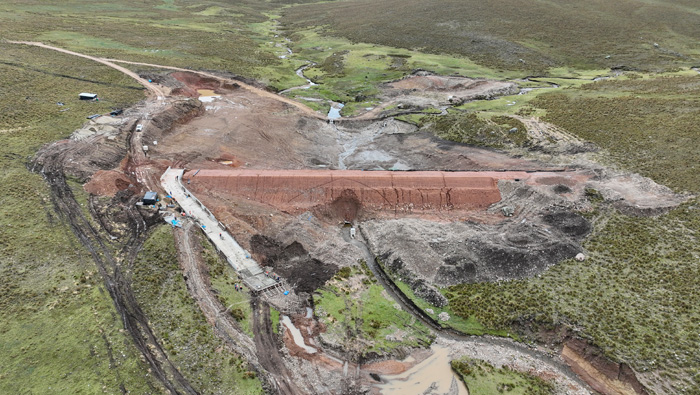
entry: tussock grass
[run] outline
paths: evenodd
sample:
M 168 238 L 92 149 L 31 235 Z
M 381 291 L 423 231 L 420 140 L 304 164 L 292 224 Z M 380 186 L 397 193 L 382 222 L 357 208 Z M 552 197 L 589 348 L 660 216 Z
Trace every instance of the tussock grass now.
M 549 395 L 555 393 L 555 386 L 551 383 L 531 374 L 515 371 L 505 366 L 498 368 L 484 361 L 464 357 L 456 360 L 451 361 L 451 367 L 456 372 L 466 385 L 470 394 L 487 394 L 506 393 L 514 395 Z
M 700 137 L 700 75 L 693 75 L 653 78 L 642 78 L 617 81 L 602 81 L 585 85 L 579 89 L 541 95 L 529 104 L 547 111 L 544 119 L 562 127 L 585 140 L 591 141 L 606 149 L 614 160 L 626 168 L 651 178 L 678 191 L 700 192 L 700 152 L 697 148 Z
M 169 357 L 193 386 L 202 392 L 213 393 L 224 389 L 242 394 L 254 394 L 263 393 L 259 380 L 252 378 L 247 362 L 242 358 L 227 351 L 223 341 L 217 337 L 189 293 L 178 264 L 171 228 L 167 226 L 161 226 L 149 237 L 137 259 L 133 272 L 133 287 L 135 295 L 147 316 L 156 335 L 160 339 Z
M 695 388 L 700 384 L 694 376 L 700 366 L 696 353 L 700 330 L 700 292 L 694 279 L 700 277 L 700 218 L 699 201 L 695 199 L 664 216 L 656 218 L 628 217 L 607 209 L 602 209 L 591 215 L 596 227 L 594 234 L 584 245 L 589 258 L 584 262 L 566 261 L 531 279 L 494 283 L 466 284 L 449 288 L 447 294 L 452 310 L 464 317 L 473 316 L 488 327 L 497 328 L 523 327 L 531 325 L 553 329 L 557 326 L 565 326 L 582 336 L 591 339 L 611 359 L 628 362 L 640 372 L 658 371 L 676 375 L 669 392 L 676 392 L 685 387 Z
M 660 1 L 624 0 L 611 2 L 564 0 L 547 1 L 509 0 L 498 2 L 487 2 L 476 0 L 427 1 L 423 0 L 391 0 L 378 3 L 370 0 L 356 0 L 318 3 L 286 9 L 282 21 L 286 28 L 293 31 L 323 26 L 327 34 L 345 37 L 355 42 L 373 43 L 400 48 L 418 49 L 424 52 L 459 54 L 492 69 L 520 70 L 534 75 L 558 66 L 579 69 L 606 68 L 621 66 L 646 70 L 666 69 L 681 66 L 690 66 L 700 53 L 695 43 L 700 36 L 700 16 L 696 4 L 680 4 L 675 1 Z
M 421 123 L 425 125 L 439 137 L 443 139 L 463 143 L 470 145 L 495 148 L 518 147 L 525 146 L 529 140 L 526 129 L 522 123 L 516 119 L 506 116 L 496 116 L 484 119 L 473 112 L 449 112 L 448 114 L 427 116 L 421 118 Z
M 119 385 L 134 393 L 160 392 L 157 382 L 147 376 L 147 368 L 128 336 L 98 275 L 92 258 L 73 235 L 66 221 L 55 213 L 47 186 L 40 174 L 30 173 L 27 166 L 35 151 L 46 143 L 66 137 L 84 122 L 87 115 L 129 105 L 143 98 L 143 92 L 126 77 L 103 66 L 69 56 L 31 48 L 0 43 L 0 84 L 3 88 L 0 98 L 0 183 L 3 187 L 0 197 L 0 316 L 0 339 L 1 393 L 74 393 L 85 391 L 119 392 Z M 94 103 L 79 102 L 77 94 L 83 91 L 99 92 L 105 100 Z M 71 184 L 82 204 L 87 203 L 78 186 Z M 56 106 L 58 101 L 66 102 L 66 106 Z

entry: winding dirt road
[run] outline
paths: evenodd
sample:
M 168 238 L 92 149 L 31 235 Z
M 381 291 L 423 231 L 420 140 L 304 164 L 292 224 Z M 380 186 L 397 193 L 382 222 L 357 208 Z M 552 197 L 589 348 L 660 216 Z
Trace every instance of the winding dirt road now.
M 44 44 L 40 42 L 22 41 L 7 41 L 8 43 L 34 46 L 52 50 L 92 60 L 113 68 L 133 78 L 151 92 L 159 102 L 165 100 L 166 94 L 162 88 L 142 78 L 132 71 L 124 67 L 118 65 L 108 60 L 101 58 L 83 54 L 65 49 Z
M 308 389 L 302 391 L 294 382 L 292 376 L 283 362 L 275 336 L 271 332 L 269 305 L 257 299 L 251 301 L 253 305 L 254 341 L 245 335 L 223 305 L 212 291 L 207 269 L 201 257 L 201 238 L 193 221 L 186 220 L 182 229 L 174 228 L 175 244 L 178 251 L 179 259 L 188 290 L 196 301 L 207 320 L 214 327 L 217 334 L 233 350 L 246 357 L 248 361 L 255 369 L 266 385 L 268 390 L 285 395 L 308 393 Z
M 35 164 L 41 171 L 50 186 L 56 211 L 69 221 L 75 234 L 91 253 L 126 327 L 156 376 L 171 393 L 198 393 L 170 361 L 150 327 L 147 318 L 141 310 L 127 280 L 122 273 L 117 258 L 103 241 L 100 234 L 83 215 L 65 180 L 62 163 L 70 159 L 71 150 L 49 148 L 37 156 Z M 200 254 L 201 244 L 192 234 L 196 229 L 188 222 L 183 229 L 176 229 L 174 233 L 182 267 L 190 291 L 207 319 L 213 325 L 217 334 L 235 351 L 245 356 L 261 375 L 269 390 L 285 394 L 304 393 L 294 382 L 280 354 L 276 340 L 270 332 L 269 305 L 259 300 L 253 299 L 255 339 L 251 340 L 238 327 L 211 289 Z M 89 56 L 38 42 L 20 41 L 7 41 L 14 44 L 31 45 L 89 59 L 113 68 L 133 78 L 148 90 L 152 99 L 162 107 L 167 99 L 167 93 L 163 88 L 140 77 L 132 71 L 116 64 L 118 62 L 194 73 L 222 81 L 233 82 L 245 89 L 262 96 L 282 102 L 298 109 L 308 116 L 323 120 L 329 119 L 300 103 L 236 80 L 224 78 L 213 74 L 174 67 Z M 125 248 L 127 261 L 133 261 L 147 236 L 147 226 L 132 204 L 128 204 L 130 216 L 134 221 L 134 231 Z M 500 345 L 551 363 L 547 357 L 508 342 L 498 341 Z M 406 309 L 438 331 L 434 322 L 430 322 L 423 313 L 411 308 Z M 136 155 L 140 148 L 138 137 L 132 136 L 130 151 Z M 409 303 L 392 292 L 398 301 L 408 307 Z M 139 181 L 150 184 L 151 177 L 145 175 Z M 577 382 L 564 367 L 562 374 Z M 136 156 L 136 168 L 144 158 Z M 392 291 L 387 278 L 384 287 Z

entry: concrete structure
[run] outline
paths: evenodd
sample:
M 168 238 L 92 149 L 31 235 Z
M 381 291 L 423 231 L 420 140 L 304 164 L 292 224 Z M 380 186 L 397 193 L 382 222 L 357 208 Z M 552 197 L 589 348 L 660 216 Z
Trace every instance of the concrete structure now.
M 239 274 L 244 283 L 253 291 L 259 291 L 280 286 L 278 282 L 267 276 L 259 265 L 248 252 L 244 250 L 206 207 L 193 195 L 187 190 L 181 182 L 184 170 L 168 168 L 160 179 L 163 189 L 174 198 L 190 219 L 194 219 L 218 251 L 224 255 L 229 263 Z

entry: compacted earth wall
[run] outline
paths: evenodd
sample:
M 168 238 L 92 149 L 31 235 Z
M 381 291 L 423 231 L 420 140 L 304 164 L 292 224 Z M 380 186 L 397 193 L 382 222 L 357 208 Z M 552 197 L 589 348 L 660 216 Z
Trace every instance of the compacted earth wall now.
M 525 176 L 517 174 L 488 172 L 442 172 L 438 171 L 422 172 L 365 171 L 353 170 L 236 170 L 212 170 L 190 171 L 184 174 L 184 180 L 189 181 L 194 190 L 205 191 L 217 191 L 271 205 L 278 209 L 291 212 L 307 210 L 315 206 L 342 203 L 359 205 L 366 210 L 384 210 L 410 212 L 435 211 L 455 209 L 482 210 L 502 199 L 497 185 L 498 179 Z

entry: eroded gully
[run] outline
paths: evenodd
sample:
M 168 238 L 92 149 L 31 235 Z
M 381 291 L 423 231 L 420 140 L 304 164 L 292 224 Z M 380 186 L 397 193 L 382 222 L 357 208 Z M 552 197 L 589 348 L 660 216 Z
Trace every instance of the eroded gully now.
M 359 248 L 362 252 L 364 259 L 378 282 L 401 307 L 433 330 L 438 338 L 454 341 L 474 344 L 487 347 L 496 346 L 506 349 L 515 354 L 525 355 L 550 367 L 554 371 L 587 390 L 587 385 L 561 361 L 549 356 L 543 352 L 532 349 L 527 346 L 508 339 L 486 336 L 469 336 L 451 328 L 445 328 L 421 309 L 399 289 L 380 265 L 376 261 L 366 242 L 366 235 L 360 226 L 355 239 L 350 237 L 349 232 L 344 229 L 342 235 L 345 241 Z

